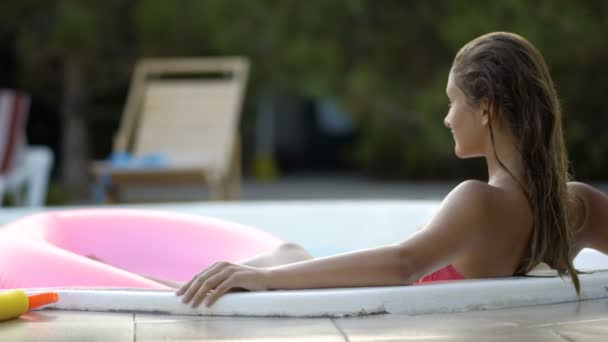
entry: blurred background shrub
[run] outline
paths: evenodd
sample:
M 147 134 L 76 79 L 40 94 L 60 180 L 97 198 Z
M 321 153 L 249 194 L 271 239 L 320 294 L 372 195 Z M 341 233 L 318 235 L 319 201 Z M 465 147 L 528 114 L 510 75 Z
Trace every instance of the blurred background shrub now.
M 573 1 L 567 0 L 539 1 L 514 0 L 494 1 L 305 0 L 81 0 L 11 0 L 0 3 L 0 86 L 24 89 L 34 95 L 34 107 L 28 133 L 32 142 L 52 146 L 60 158 L 56 176 L 66 184 L 78 185 L 86 182 L 87 161 L 107 157 L 121 115 L 134 63 L 143 57 L 247 55 L 252 61 L 252 71 L 242 123 L 245 172 L 250 171 L 254 151 L 256 116 L 263 101 L 290 104 L 307 113 L 305 104 L 324 98 L 332 99 L 352 119 L 353 133 L 326 157 L 341 162 L 325 163 L 322 167 L 360 170 L 376 178 L 449 179 L 463 177 L 484 177 L 483 161 L 460 162 L 454 157 L 452 137 L 442 125 L 447 108 L 445 85 L 453 57 L 460 47 L 477 36 L 492 31 L 511 31 L 526 37 L 542 51 L 549 65 L 564 107 L 565 133 L 575 176 L 580 179 L 605 179 L 608 168 L 608 81 L 608 2 L 600 0 Z M 310 135 L 305 155 L 317 155 L 327 149 L 318 135 Z M 290 157 L 282 158 L 282 168 L 289 170 Z M 294 163 L 292 167 L 315 167 L 309 163 Z M 293 124 L 291 130 L 307 129 Z

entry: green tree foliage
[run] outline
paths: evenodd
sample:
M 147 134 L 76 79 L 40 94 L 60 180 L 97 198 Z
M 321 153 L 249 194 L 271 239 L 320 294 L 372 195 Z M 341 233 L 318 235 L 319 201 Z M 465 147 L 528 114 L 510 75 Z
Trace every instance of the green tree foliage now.
M 375 175 L 386 177 L 457 177 L 474 174 L 483 175 L 482 162 L 456 162 L 451 137 L 443 126 L 446 109 L 445 85 L 453 57 L 460 47 L 477 36 L 492 31 L 512 31 L 525 36 L 540 49 L 549 64 L 563 102 L 567 142 L 578 178 L 605 177 L 602 171 L 607 166 L 608 144 L 606 105 L 608 83 L 603 80 L 608 71 L 608 3 L 602 0 L 572 1 L 568 0 L 436 1 L 370 0 L 151 0 L 61 1 L 26 0 L 0 6 L 0 19 L 20 32 L 20 53 L 25 65 L 22 76 L 24 86 L 36 88 L 46 78 L 64 82 L 69 78 L 48 68 L 48 60 L 60 60 L 63 70 L 69 65 L 78 65 L 88 103 L 94 106 L 97 98 L 109 92 L 124 91 L 134 63 L 138 58 L 154 56 L 247 55 L 252 59 L 252 76 L 248 94 L 253 102 L 267 94 L 297 93 L 313 96 L 333 96 L 353 115 L 361 133 L 356 155 L 362 168 Z M 65 99 L 66 85 L 61 87 Z
M 124 67 L 125 60 L 130 64 L 129 48 L 126 42 L 125 25 L 114 25 L 115 20 L 120 23 L 129 4 L 119 0 L 114 0 L 99 2 L 91 0 L 83 1 L 57 0 L 53 1 L 28 0 L 19 2 L 3 3 L 6 11 L 0 11 L 0 21 L 8 20 L 8 25 L 1 27 L 0 31 L 15 31 L 18 37 L 17 52 L 21 65 L 20 86 L 35 94 L 45 96 L 60 109 L 62 121 L 61 149 L 62 163 L 61 175 L 65 185 L 76 191 L 85 190 L 88 180 L 88 147 L 90 142 L 87 128 L 91 99 L 98 93 L 117 86 L 116 78 L 121 82 L 130 74 L 132 66 Z

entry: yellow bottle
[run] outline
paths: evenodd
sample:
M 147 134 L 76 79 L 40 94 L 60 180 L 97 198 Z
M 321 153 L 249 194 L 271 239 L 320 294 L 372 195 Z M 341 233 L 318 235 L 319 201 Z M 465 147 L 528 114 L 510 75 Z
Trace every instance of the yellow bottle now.
M 17 290 L 7 290 L 9 291 L 0 292 L 0 321 L 3 321 L 20 317 L 23 314 L 32 309 L 58 301 L 58 294 L 53 292 L 36 294 L 28 296 L 23 291 Z

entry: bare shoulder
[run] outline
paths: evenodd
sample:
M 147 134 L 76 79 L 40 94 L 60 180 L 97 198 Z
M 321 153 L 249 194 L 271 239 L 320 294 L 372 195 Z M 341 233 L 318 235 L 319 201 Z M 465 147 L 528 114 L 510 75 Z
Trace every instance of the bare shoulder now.
M 459 204 L 461 200 L 466 200 L 466 202 L 460 204 L 467 204 L 479 208 L 479 206 L 485 206 L 492 196 L 496 189 L 492 186 L 484 182 L 476 180 L 468 180 L 462 182 L 451 191 L 446 198 L 446 200 L 451 201 L 458 200 Z
M 608 209 L 608 197 L 604 193 L 589 185 L 581 182 L 568 182 L 568 191 L 570 195 L 569 213 L 572 218 L 572 223 L 576 229 L 587 228 L 602 217 L 606 216 L 606 209 Z
M 601 191 L 587 184 L 579 182 L 569 182 L 568 189 L 570 195 L 569 212 L 571 219 L 571 224 L 574 229 L 574 244 L 577 251 L 585 247 L 591 247 L 604 253 L 608 253 L 608 220 L 608 196 Z
M 464 221 L 468 221 L 469 227 L 478 226 L 472 222 L 478 223 L 482 223 L 487 212 L 488 205 L 491 201 L 492 194 L 494 190 L 489 184 L 475 180 L 468 180 L 461 183 L 450 192 L 443 201 L 440 208 L 439 215 L 443 214 L 448 215 L 452 218 L 457 217 Z
M 488 184 L 479 181 L 469 180 L 461 183 L 452 190 L 442 202 L 437 211 L 426 225 L 416 233 L 399 244 L 403 255 L 407 255 L 415 265 L 415 269 L 420 273 L 416 276 L 421 276 L 431 271 L 450 263 L 468 251 L 484 237 L 482 233 L 486 223 L 486 213 L 484 209 L 488 195 L 492 190 Z
M 529 206 L 524 196 L 519 190 L 500 188 L 478 180 L 468 180 L 461 183 L 451 191 L 444 201 L 443 205 L 455 206 L 466 215 L 470 218 L 479 222 L 484 231 L 488 231 L 487 226 L 494 226 L 497 222 L 503 222 L 506 215 L 510 217 L 527 217 L 527 215 L 522 215 Z M 520 223 L 514 223 L 516 226 Z
M 463 189 L 467 191 L 470 191 L 482 193 L 487 193 L 487 192 L 492 190 L 494 187 L 485 182 L 477 180 L 467 180 L 462 182 L 455 188 L 458 189 Z
M 585 219 L 590 218 L 587 216 L 599 210 L 603 211 L 608 203 L 608 198 L 604 193 L 589 185 L 581 182 L 569 182 L 567 186 L 570 197 L 570 207 L 569 205 L 570 214 L 574 217 L 581 217 Z
M 567 187 L 568 185 L 568 191 L 584 200 L 590 199 L 592 200 L 596 197 L 602 197 L 603 193 L 595 188 L 585 183 L 581 182 L 568 182 Z

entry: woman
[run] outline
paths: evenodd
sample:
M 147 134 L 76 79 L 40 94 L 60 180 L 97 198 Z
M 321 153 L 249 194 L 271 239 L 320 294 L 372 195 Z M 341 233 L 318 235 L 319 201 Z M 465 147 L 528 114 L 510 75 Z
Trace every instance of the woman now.
M 228 290 L 238 288 L 257 291 L 261 290 L 394 285 L 407 285 L 432 280 L 504 277 L 526 273 L 541 262 L 545 262 L 562 274 L 570 275 L 578 294 L 580 284 L 571 260 L 585 246 L 608 250 L 608 230 L 599 229 L 608 218 L 598 207 L 608 207 L 608 198 L 587 185 L 576 183 L 568 185 L 567 160 L 561 124 L 561 111 L 555 88 L 544 59 L 535 47 L 522 37 L 511 33 L 497 32 L 479 37 L 465 45 L 456 55 L 447 82 L 448 112 L 443 124 L 453 133 L 456 155 L 460 158 L 485 157 L 488 170 L 488 182 L 466 180 L 450 192 L 431 221 L 415 234 L 400 243 L 312 260 L 299 246 L 287 244 L 268 254 L 240 264 L 219 262 L 196 275 L 176 291 L 184 303 L 211 305 Z M 594 237 L 599 234 L 603 240 Z

